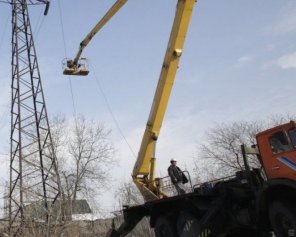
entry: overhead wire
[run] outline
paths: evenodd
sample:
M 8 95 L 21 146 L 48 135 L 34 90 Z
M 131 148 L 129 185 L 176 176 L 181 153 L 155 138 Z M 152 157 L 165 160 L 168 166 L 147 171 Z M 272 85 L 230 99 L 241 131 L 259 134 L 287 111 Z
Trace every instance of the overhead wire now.
M 5 121 L 4 120 L 8 118 L 7 113 L 4 112 L 3 112 L 0 118 L 0 130 L 1 130 L 6 126 L 1 126 L 4 124 L 1 124 Z M 8 113 L 9 110 L 10 110 L 10 104 L 7 103 L 7 104 L 3 106 L 5 111 L 6 109 Z
M 6 19 L 3 31 L 3 33 L 1 37 L 0 44 L 0 50 L 3 44 L 7 28 L 10 16 L 9 14 L 8 14 Z
M 36 40 L 43 25 L 45 18 L 45 16 L 48 14 L 46 13 L 45 12 L 43 8 L 42 10 L 41 8 L 40 13 L 38 17 L 37 22 L 36 24 L 33 33 L 34 31 L 35 40 Z M 33 5 L 47 4 L 45 3 L 47 2 L 41 2 L 39 3 Z M 28 5 L 30 5 L 29 3 Z
M 45 18 L 44 13 L 43 15 L 44 10 L 42 9 L 41 8 L 40 13 L 38 17 L 37 23 L 35 27 L 33 33 L 34 31 L 35 40 L 36 40 L 43 25 Z M 42 21 L 41 19 L 42 17 Z
M 10 108 L 10 103 L 8 102 L 3 105 L 4 111 L 1 116 L 0 119 L 0 130 L 2 130 L 4 128 L 3 123 L 6 118 L 7 118 L 7 113 L 5 111 L 7 110 L 8 111 L 10 110 L 9 106 Z M 3 45 L 6 33 L 8 24 L 10 17 L 10 15 L 8 14 L 4 25 L 3 32 L 3 33 L 0 39 L 0 51 L 2 47 L 2 45 Z
M 121 128 L 120 127 L 118 122 L 113 112 L 106 96 L 99 81 L 97 77 L 94 69 L 92 65 L 90 65 L 94 73 L 95 79 L 98 86 L 99 90 L 103 97 L 106 104 L 108 110 L 120 134 L 124 140 L 133 156 L 136 158 L 136 155 L 131 146 L 127 140 Z M 62 35 L 64 47 L 65 54 L 65 58 L 67 58 L 67 53 L 65 36 L 64 27 L 63 21 L 61 8 L 60 1 L 58 1 L 59 12 L 61 28 L 62 28 Z M 69 79 L 71 95 L 74 113 L 75 123 L 77 127 L 77 115 L 75 102 L 74 97 L 73 88 L 71 80 Z M 70 78 L 70 76 L 67 77 Z
M 35 37 L 37 38 L 43 25 L 45 19 L 44 15 L 43 17 L 40 24 L 38 29 L 36 33 L 35 34 L 36 36 Z
M 38 17 L 37 22 L 33 31 L 35 33 L 38 28 L 39 22 L 40 24 L 40 18 L 41 20 L 43 10 L 40 10 L 39 16 Z
M 62 32 L 63 44 L 64 48 L 65 58 L 67 58 L 67 52 L 65 36 L 64 27 L 63 21 L 61 8 L 60 1 L 58 0 L 58 5 L 59 11 L 60 21 Z M 70 76 L 68 76 L 70 88 L 72 103 L 74 115 L 75 123 L 76 128 L 77 126 L 77 117 L 76 106 L 74 98 L 73 87 L 71 79 L 70 81 Z
M 28 2 L 27 5 L 39 5 L 46 4 L 47 1 L 43 1 L 37 0 L 38 1 L 40 2 L 36 2 L 37 1 L 35 0 L 35 2 L 31 1 L 33 0 L 29 0 L 29 4 Z
M 33 30 L 35 37 L 35 41 L 37 37 L 44 22 L 45 17 L 44 15 L 41 21 L 40 20 L 44 12 L 43 8 L 40 12 L 34 31 Z M 7 28 L 9 18 L 11 17 L 8 15 L 6 20 L 5 23 L 4 32 L 2 38 L 1 36 L 0 45 L 0 50 L 4 40 L 4 36 Z M 7 0 L 8 1 L 0 0 L 0 3 L 12 4 L 12 2 Z M 45 4 L 40 2 L 41 3 L 27 3 L 27 5 L 38 5 Z
M 94 77 L 100 93 L 102 95 L 105 102 L 108 110 L 114 122 L 114 123 L 118 130 L 120 134 L 124 140 L 135 159 L 136 157 L 136 155 L 134 151 L 129 143 L 126 138 L 112 110 L 109 102 L 106 95 L 105 94 L 101 84 L 97 76 L 94 68 L 91 63 L 88 64 L 90 65 L 92 72 L 93 70 Z

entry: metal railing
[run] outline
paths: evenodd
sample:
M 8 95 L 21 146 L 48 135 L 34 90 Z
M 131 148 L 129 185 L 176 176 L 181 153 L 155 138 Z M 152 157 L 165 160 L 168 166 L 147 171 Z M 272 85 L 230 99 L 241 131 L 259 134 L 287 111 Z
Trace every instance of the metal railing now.
M 153 182 L 155 187 L 162 193 L 166 195 L 168 197 L 172 197 L 178 195 L 178 193 L 174 185 L 171 181 L 171 180 L 170 176 L 166 176 L 164 177 L 155 179 Z M 193 188 L 191 179 L 190 174 L 188 171 L 182 171 L 182 174 L 185 175 L 188 181 L 187 183 L 183 184 L 185 189 L 186 193 L 190 193 L 193 192 L 194 189 Z
M 231 176 L 224 177 L 222 178 L 216 179 L 209 181 L 196 184 L 193 187 L 193 191 L 197 191 L 197 190 L 201 192 L 210 192 L 210 190 L 212 190 L 216 184 L 222 182 L 222 181 L 226 181 L 232 179 L 236 177 L 235 175 L 231 175 Z

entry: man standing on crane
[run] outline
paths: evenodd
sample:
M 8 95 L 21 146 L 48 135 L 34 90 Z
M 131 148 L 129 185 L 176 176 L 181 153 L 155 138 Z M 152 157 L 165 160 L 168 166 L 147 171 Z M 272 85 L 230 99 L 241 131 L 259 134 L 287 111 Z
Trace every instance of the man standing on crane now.
M 183 173 L 180 168 L 176 165 L 177 161 L 176 159 L 171 159 L 170 164 L 171 162 L 171 164 L 168 169 L 168 173 L 170 177 L 172 182 L 176 189 L 179 195 L 184 194 L 186 193 L 185 188 L 183 184 L 185 180 L 184 181 L 184 177 Z

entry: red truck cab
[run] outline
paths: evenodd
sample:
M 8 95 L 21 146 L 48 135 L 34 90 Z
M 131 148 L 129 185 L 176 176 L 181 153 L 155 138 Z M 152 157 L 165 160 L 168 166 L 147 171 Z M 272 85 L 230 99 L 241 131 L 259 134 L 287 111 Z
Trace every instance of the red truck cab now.
M 264 228 L 271 229 L 275 232 L 276 236 L 281 237 L 296 236 L 296 207 L 295 203 L 296 197 L 296 123 L 292 120 L 291 122 L 277 126 L 257 134 L 257 147 L 259 151 L 258 156 L 265 172 L 267 180 L 263 184 L 257 197 L 258 197 L 257 207 L 259 219 Z
M 293 120 L 291 122 L 272 128 L 258 134 L 256 137 L 262 164 L 263 166 L 268 180 L 277 179 L 287 179 L 296 181 L 296 124 Z

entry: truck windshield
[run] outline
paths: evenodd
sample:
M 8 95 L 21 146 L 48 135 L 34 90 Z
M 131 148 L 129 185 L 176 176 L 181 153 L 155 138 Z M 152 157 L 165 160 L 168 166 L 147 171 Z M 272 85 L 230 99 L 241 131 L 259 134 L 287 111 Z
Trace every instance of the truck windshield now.
M 271 147 L 274 154 L 291 150 L 290 146 L 289 145 L 288 139 L 286 135 L 283 131 L 282 131 L 274 133 L 269 139 L 269 142 Z
M 294 149 L 295 147 L 296 149 L 296 131 L 294 127 L 293 129 L 289 130 L 289 135 Z

